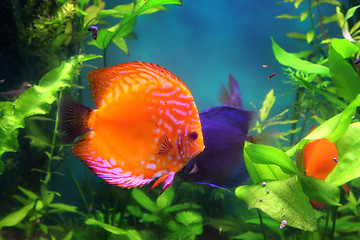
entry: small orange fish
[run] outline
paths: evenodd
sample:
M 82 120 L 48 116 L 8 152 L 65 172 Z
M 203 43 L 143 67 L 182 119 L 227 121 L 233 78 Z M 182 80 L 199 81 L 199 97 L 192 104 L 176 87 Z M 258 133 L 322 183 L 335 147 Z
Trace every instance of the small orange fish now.
M 338 161 L 338 152 L 334 143 L 331 142 L 325 138 L 321 138 L 323 139 L 318 139 L 309 143 L 303 148 L 302 153 L 302 158 L 303 168 L 305 172 L 305 175 L 313 177 L 318 179 L 325 180 L 326 178 L 334 168 Z M 325 205 L 311 200 L 312 205 L 320 209 Z M 343 185 L 343 187 L 348 194 L 349 191 L 348 186 Z M 310 131 L 311 132 L 317 127 L 313 126 Z
M 62 99 L 59 109 L 60 123 L 60 128 L 65 142 L 72 142 L 79 136 L 83 135 L 72 147 L 73 154 L 80 159 L 99 177 L 111 184 L 126 188 L 142 186 L 158 178 L 152 187 L 156 187 L 159 183 L 164 181 L 163 191 L 171 185 L 175 174 L 192 158 L 204 150 L 203 136 L 198 111 L 192 96 L 190 92 L 183 82 L 173 74 L 160 66 L 143 62 L 131 62 L 94 70 L 88 73 L 89 84 L 93 100 L 97 109 L 93 110 L 86 107 L 69 99 Z

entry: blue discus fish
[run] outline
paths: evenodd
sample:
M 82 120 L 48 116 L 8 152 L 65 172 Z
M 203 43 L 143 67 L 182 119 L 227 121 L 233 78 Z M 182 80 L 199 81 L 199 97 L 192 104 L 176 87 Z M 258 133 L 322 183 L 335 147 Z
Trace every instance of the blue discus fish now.
M 205 147 L 204 151 L 190 160 L 188 164 L 181 170 L 177 174 L 185 180 L 201 184 L 206 184 L 215 187 L 222 187 L 229 188 L 237 186 L 245 182 L 249 177 L 248 173 L 245 166 L 243 155 L 244 144 L 246 140 L 252 140 L 252 136 L 248 136 L 249 126 L 253 119 L 258 113 L 242 109 L 242 103 L 240 90 L 237 82 L 230 74 L 229 79 L 229 92 L 223 85 L 220 100 L 224 105 L 217 106 L 206 110 L 200 113 L 200 120 L 202 127 L 203 136 Z
M 181 170 L 177 174 L 185 180 L 201 184 L 206 184 L 215 187 L 222 187 L 229 188 L 237 186 L 245 182 L 249 177 L 245 165 L 243 155 L 244 144 L 248 137 L 249 125 L 251 119 L 255 116 L 255 112 L 253 112 L 230 106 L 222 105 L 205 110 L 200 113 L 200 119 L 205 147 L 204 151 L 190 160 L 188 164 Z

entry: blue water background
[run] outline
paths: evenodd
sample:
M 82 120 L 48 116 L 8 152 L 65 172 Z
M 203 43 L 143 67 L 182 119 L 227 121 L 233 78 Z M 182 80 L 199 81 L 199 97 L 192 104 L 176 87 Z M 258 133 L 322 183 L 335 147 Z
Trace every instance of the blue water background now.
M 253 110 L 252 102 L 259 109 L 267 93 L 273 88 L 276 100 L 270 116 L 276 115 L 294 103 L 294 91 L 290 85 L 283 83 L 285 77 L 281 72 L 282 66 L 278 64 L 272 51 L 271 36 L 283 48 L 290 52 L 297 52 L 311 49 L 304 43 L 289 38 L 284 35 L 289 32 L 296 32 L 305 33 L 311 28 L 310 21 L 276 19 L 276 15 L 285 14 L 295 15 L 301 12 L 294 9 L 293 4 L 276 4 L 276 1 L 264 0 L 259 1 L 241 0 L 183 0 L 183 6 L 165 6 L 169 11 L 162 11 L 149 15 L 140 15 L 135 28 L 137 39 L 127 39 L 130 55 L 126 55 L 112 43 L 108 48 L 107 65 L 110 66 L 124 62 L 137 61 L 144 61 L 158 64 L 168 69 L 182 79 L 190 89 L 200 111 L 219 104 L 218 97 L 221 82 L 227 86 L 228 82 L 228 75 L 232 74 L 239 82 L 242 93 L 244 108 Z M 63 177 L 55 181 L 62 186 L 66 186 L 62 194 L 69 204 L 75 204 L 81 202 L 73 183 L 69 177 Z M 84 164 L 73 156 L 66 160 L 79 181 L 85 181 Z M 94 176 L 90 172 L 93 189 L 100 193 L 104 187 L 104 181 Z M 88 87 L 82 91 L 84 95 L 83 103 L 88 106 L 93 106 Z M 92 46 L 86 46 L 88 53 L 102 54 L 102 52 Z M 329 15 L 336 13 L 333 7 L 329 10 L 322 8 L 322 14 Z M 115 6 L 113 4 L 124 4 L 116 1 L 107 1 L 106 9 Z M 334 31 L 330 31 L 328 35 L 340 36 L 340 30 L 335 26 Z M 90 62 L 95 66 L 104 67 L 101 59 Z M 267 76 L 274 72 L 278 72 L 277 76 L 269 80 Z M 301 3 L 300 9 L 308 9 L 307 3 Z M 87 78 L 86 73 L 89 69 L 84 68 L 83 79 Z M 263 64 L 271 65 L 271 68 L 262 68 Z

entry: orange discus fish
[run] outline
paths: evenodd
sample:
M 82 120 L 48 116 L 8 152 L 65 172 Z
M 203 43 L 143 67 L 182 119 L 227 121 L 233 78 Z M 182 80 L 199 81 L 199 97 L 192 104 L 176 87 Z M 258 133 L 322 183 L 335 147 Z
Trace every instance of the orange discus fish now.
M 68 143 L 83 135 L 72 147 L 73 154 L 80 159 L 99 177 L 111 184 L 126 188 L 142 186 L 158 178 L 152 187 L 156 187 L 159 183 L 164 181 L 163 191 L 171 185 L 175 174 L 192 158 L 204 150 L 203 136 L 198 111 L 192 96 L 190 92 L 183 82 L 173 74 L 160 66 L 143 62 L 131 62 L 94 70 L 88 73 L 89 84 L 93 100 L 97 109 L 92 110 L 69 99 L 62 99 L 59 109 L 60 127 L 64 140 Z
M 318 139 L 307 144 L 305 146 L 302 151 L 302 158 L 303 168 L 305 172 L 305 175 L 313 177 L 318 179 L 325 180 L 326 178 L 334 168 L 338 161 L 338 152 L 335 144 L 324 138 L 321 139 Z M 311 201 L 312 205 L 320 209 L 325 205 L 312 200 Z M 348 186 L 343 185 L 343 187 L 348 194 L 349 191 Z M 310 132 L 316 128 L 315 126 L 311 128 Z

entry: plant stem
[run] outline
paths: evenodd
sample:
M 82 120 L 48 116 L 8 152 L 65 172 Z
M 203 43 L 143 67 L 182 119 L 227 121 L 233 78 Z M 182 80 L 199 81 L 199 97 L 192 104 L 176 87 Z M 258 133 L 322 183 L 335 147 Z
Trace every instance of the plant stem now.
M 262 219 L 261 213 L 259 209 L 257 209 L 260 222 L 260 225 L 264 240 L 267 240 L 267 237 L 266 236 L 264 227 Z
M 86 177 L 86 184 L 89 192 L 91 204 L 92 204 L 92 213 L 95 219 L 98 220 L 96 212 L 94 197 L 93 192 L 91 187 L 89 171 L 88 167 L 85 165 L 84 164 L 84 169 Z
M 128 195 L 125 201 L 123 206 L 122 207 L 120 218 L 118 225 L 119 228 L 123 227 L 122 226 L 123 221 L 126 209 L 129 201 L 132 194 L 133 189 L 132 187 L 129 191 L 128 189 Z
M 66 162 L 63 157 L 63 159 L 62 160 L 65 167 L 69 174 L 77 189 L 83 202 L 85 208 L 88 215 L 89 216 L 91 216 L 91 213 L 87 202 L 82 190 L 81 190 L 80 186 L 78 182 L 74 176 Z
M 326 218 L 325 226 L 322 238 L 320 239 L 325 240 L 328 227 L 329 220 L 330 214 L 330 208 L 328 208 Z
M 52 142 L 50 150 L 49 159 L 47 169 L 44 180 L 43 181 L 46 186 L 49 181 L 51 176 L 50 170 L 51 172 L 51 165 L 53 157 L 55 147 L 56 137 L 58 133 L 57 129 L 58 129 L 59 118 L 59 114 L 57 110 L 56 114 L 55 123 L 53 134 Z M 61 99 L 62 95 L 62 91 L 61 90 L 58 99 L 58 100 Z
M 332 206 L 332 211 L 333 209 L 332 214 L 333 212 L 332 216 L 333 218 L 333 222 L 330 238 L 328 239 L 333 240 L 334 238 L 335 228 L 336 222 L 336 218 L 337 208 L 339 207 L 335 206 Z
M 103 64 L 104 66 L 102 67 L 107 67 L 107 47 L 103 49 Z

